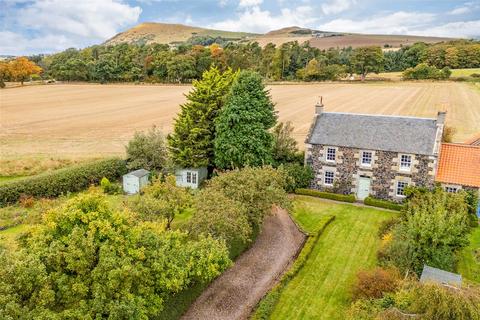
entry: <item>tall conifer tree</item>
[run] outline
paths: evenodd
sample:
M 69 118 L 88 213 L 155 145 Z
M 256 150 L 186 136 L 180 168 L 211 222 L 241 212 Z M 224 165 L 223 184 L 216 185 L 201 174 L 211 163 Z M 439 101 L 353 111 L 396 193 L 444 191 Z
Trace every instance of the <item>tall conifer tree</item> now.
M 218 117 L 216 123 L 215 154 L 215 164 L 220 168 L 226 169 L 231 168 L 240 168 L 246 166 L 258 166 L 272 163 L 272 157 L 274 142 L 273 134 L 268 131 L 275 125 L 277 118 L 269 93 L 263 85 L 261 76 L 257 72 L 247 71 L 242 71 L 234 82 L 226 99 L 225 105 Z
M 168 142 L 169 148 L 174 164 L 181 167 L 191 167 L 195 168 L 209 166 L 213 166 L 213 148 L 215 133 L 215 120 L 219 112 L 223 107 L 225 98 L 237 73 L 229 69 L 222 73 L 214 67 L 203 73 L 202 79 L 193 83 L 193 90 L 186 95 L 187 102 L 181 106 L 181 112 L 175 120 L 174 129 L 173 133 L 168 136 Z

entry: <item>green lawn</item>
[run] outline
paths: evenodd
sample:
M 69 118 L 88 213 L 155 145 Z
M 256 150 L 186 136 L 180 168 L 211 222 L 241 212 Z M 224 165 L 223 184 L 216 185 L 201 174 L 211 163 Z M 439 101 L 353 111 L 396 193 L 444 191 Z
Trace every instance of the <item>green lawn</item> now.
M 465 77 L 469 76 L 474 73 L 480 74 L 480 68 L 472 68 L 468 69 L 452 69 L 452 77 Z
M 458 271 L 463 277 L 473 282 L 480 283 L 480 227 L 477 227 L 470 236 L 470 244 L 462 250 L 459 256 Z
M 320 237 L 309 258 L 296 277 L 291 280 L 282 292 L 270 319 L 343 319 L 345 309 L 350 305 L 350 289 L 355 279 L 358 270 L 373 267 L 376 262 L 376 254 L 379 244 L 377 230 L 380 222 L 391 217 L 395 213 L 347 204 L 341 204 L 330 202 L 316 198 L 297 196 L 293 215 L 302 228 L 311 232 L 315 231 L 323 222 L 325 216 L 333 215 L 337 218 L 328 226 Z

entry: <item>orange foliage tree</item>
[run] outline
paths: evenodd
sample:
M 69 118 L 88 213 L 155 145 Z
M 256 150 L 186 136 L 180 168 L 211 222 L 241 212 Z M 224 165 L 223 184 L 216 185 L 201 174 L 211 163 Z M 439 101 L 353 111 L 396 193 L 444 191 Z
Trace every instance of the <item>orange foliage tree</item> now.
M 9 67 L 12 78 L 17 81 L 20 81 L 23 86 L 24 81 L 28 80 L 31 76 L 35 74 L 39 75 L 43 69 L 33 62 L 29 60 L 25 57 L 19 57 L 9 62 Z
M 0 61 L 0 88 L 6 87 L 4 82 L 8 80 L 10 77 L 10 68 L 8 63 L 4 61 Z

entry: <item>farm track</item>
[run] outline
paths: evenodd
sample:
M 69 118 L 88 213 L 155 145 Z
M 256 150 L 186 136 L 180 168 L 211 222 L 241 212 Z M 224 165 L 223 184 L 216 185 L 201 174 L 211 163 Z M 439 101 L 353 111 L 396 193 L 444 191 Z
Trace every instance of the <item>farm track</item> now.
M 305 239 L 305 235 L 299 230 L 286 211 L 282 209 L 276 209 L 273 215 L 266 218 L 262 230 L 253 246 L 236 260 L 234 265 L 213 282 L 190 307 L 182 319 L 187 320 L 224 320 L 247 319 L 252 310 L 261 298 L 272 288 L 300 250 Z
M 123 153 L 125 144 L 136 130 L 145 130 L 154 125 L 167 133 L 172 129 L 172 121 L 179 110 L 179 105 L 185 102 L 184 94 L 190 90 L 189 86 L 164 85 L 160 86 L 144 85 L 131 85 L 60 84 L 43 86 L 31 86 L 0 90 L 0 156 L 14 158 L 37 155 L 80 157 L 96 156 Z M 447 110 L 447 124 L 456 127 L 455 141 L 461 142 L 480 130 L 480 91 L 469 84 L 454 82 L 383 82 L 379 83 L 332 83 L 282 84 L 268 86 L 279 113 L 279 121 L 292 121 L 295 128 L 294 135 L 301 149 L 313 116 L 313 105 L 321 95 L 327 111 L 435 117 L 438 110 Z

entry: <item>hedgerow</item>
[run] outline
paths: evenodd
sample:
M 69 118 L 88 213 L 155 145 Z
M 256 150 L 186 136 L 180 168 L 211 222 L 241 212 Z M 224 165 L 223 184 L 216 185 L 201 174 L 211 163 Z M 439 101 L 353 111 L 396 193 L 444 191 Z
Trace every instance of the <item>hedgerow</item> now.
M 352 203 L 356 201 L 355 195 L 351 194 L 347 195 L 320 191 L 311 189 L 305 189 L 299 188 L 301 189 L 296 189 L 295 192 L 297 194 L 310 196 L 322 198 L 339 201 Z
M 370 196 L 368 196 L 368 197 L 364 199 L 364 204 L 367 205 L 382 208 L 398 211 L 401 211 L 404 206 L 400 204 L 385 200 L 377 199 Z
M 111 180 L 119 177 L 127 171 L 125 161 L 119 158 L 110 158 L 77 165 L 19 180 L 0 185 L 0 207 L 17 202 L 22 195 L 36 197 L 43 197 L 45 198 L 58 196 L 70 192 L 75 192 L 83 190 L 87 188 L 92 184 L 96 184 L 104 177 Z

